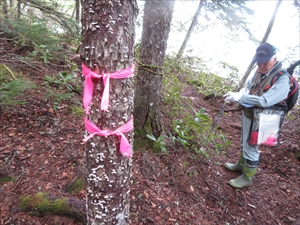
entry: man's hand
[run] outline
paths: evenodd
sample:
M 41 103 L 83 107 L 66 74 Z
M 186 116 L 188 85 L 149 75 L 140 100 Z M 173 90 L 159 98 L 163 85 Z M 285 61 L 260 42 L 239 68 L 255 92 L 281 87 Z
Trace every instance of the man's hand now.
M 227 102 L 232 102 L 239 101 L 241 97 L 243 94 L 244 93 L 236 92 L 229 92 L 222 97 L 225 97 L 224 101 Z
M 225 97 L 224 101 L 227 102 L 232 102 L 239 101 L 242 96 L 244 93 L 248 93 L 248 91 L 244 88 L 243 88 L 238 92 L 229 92 L 222 97 Z

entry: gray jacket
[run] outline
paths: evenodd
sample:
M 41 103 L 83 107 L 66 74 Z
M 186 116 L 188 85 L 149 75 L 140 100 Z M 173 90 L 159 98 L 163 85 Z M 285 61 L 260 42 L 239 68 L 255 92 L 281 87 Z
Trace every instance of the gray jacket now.
M 289 92 L 290 85 L 289 78 L 288 76 L 281 76 L 280 78 L 276 80 L 276 81 L 269 90 L 260 96 L 253 95 L 245 93 L 242 96 L 239 101 L 242 105 L 244 103 L 254 105 L 258 107 L 265 108 L 272 106 L 280 102 L 286 98 Z M 280 62 L 277 62 L 273 67 L 265 76 L 269 76 L 273 72 L 279 68 L 282 68 Z M 250 86 L 253 78 L 247 82 L 246 89 L 250 90 Z

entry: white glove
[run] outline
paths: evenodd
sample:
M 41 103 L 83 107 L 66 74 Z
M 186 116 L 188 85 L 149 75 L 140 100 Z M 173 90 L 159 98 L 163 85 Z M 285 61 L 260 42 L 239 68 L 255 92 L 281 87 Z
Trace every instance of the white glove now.
M 248 95 L 249 91 L 249 90 L 245 88 L 243 88 L 238 92 L 243 93 L 247 93 Z
M 223 100 L 226 102 L 234 102 L 239 101 L 242 96 L 245 92 L 229 92 L 222 97 L 227 97 Z
M 249 92 L 250 91 L 244 88 L 243 88 L 238 92 L 229 92 L 222 97 L 227 97 L 223 100 L 226 102 L 232 102 L 239 101 L 242 96 L 244 93 L 248 94 Z

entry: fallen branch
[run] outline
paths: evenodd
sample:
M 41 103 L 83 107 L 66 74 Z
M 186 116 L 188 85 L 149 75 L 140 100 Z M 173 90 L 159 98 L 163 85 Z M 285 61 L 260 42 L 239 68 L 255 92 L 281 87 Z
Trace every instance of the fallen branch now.
M 45 193 L 39 192 L 38 193 L 31 195 L 24 196 L 20 198 L 20 209 L 26 212 L 30 212 L 33 214 L 37 214 L 38 216 L 42 216 L 49 213 L 64 216 L 73 218 L 77 221 L 79 221 L 86 225 L 86 206 L 85 201 L 73 198 L 68 198 L 60 196 L 50 195 Z

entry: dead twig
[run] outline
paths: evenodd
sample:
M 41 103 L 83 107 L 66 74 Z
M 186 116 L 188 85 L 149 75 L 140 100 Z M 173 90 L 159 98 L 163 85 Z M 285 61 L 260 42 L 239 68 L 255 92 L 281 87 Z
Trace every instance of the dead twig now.
M 15 183 L 16 181 L 16 183 L 12 189 L 12 191 L 14 191 L 16 187 L 17 187 L 20 182 L 21 179 L 20 179 L 26 171 L 25 172 L 24 167 L 22 167 L 22 173 L 17 177 Z

